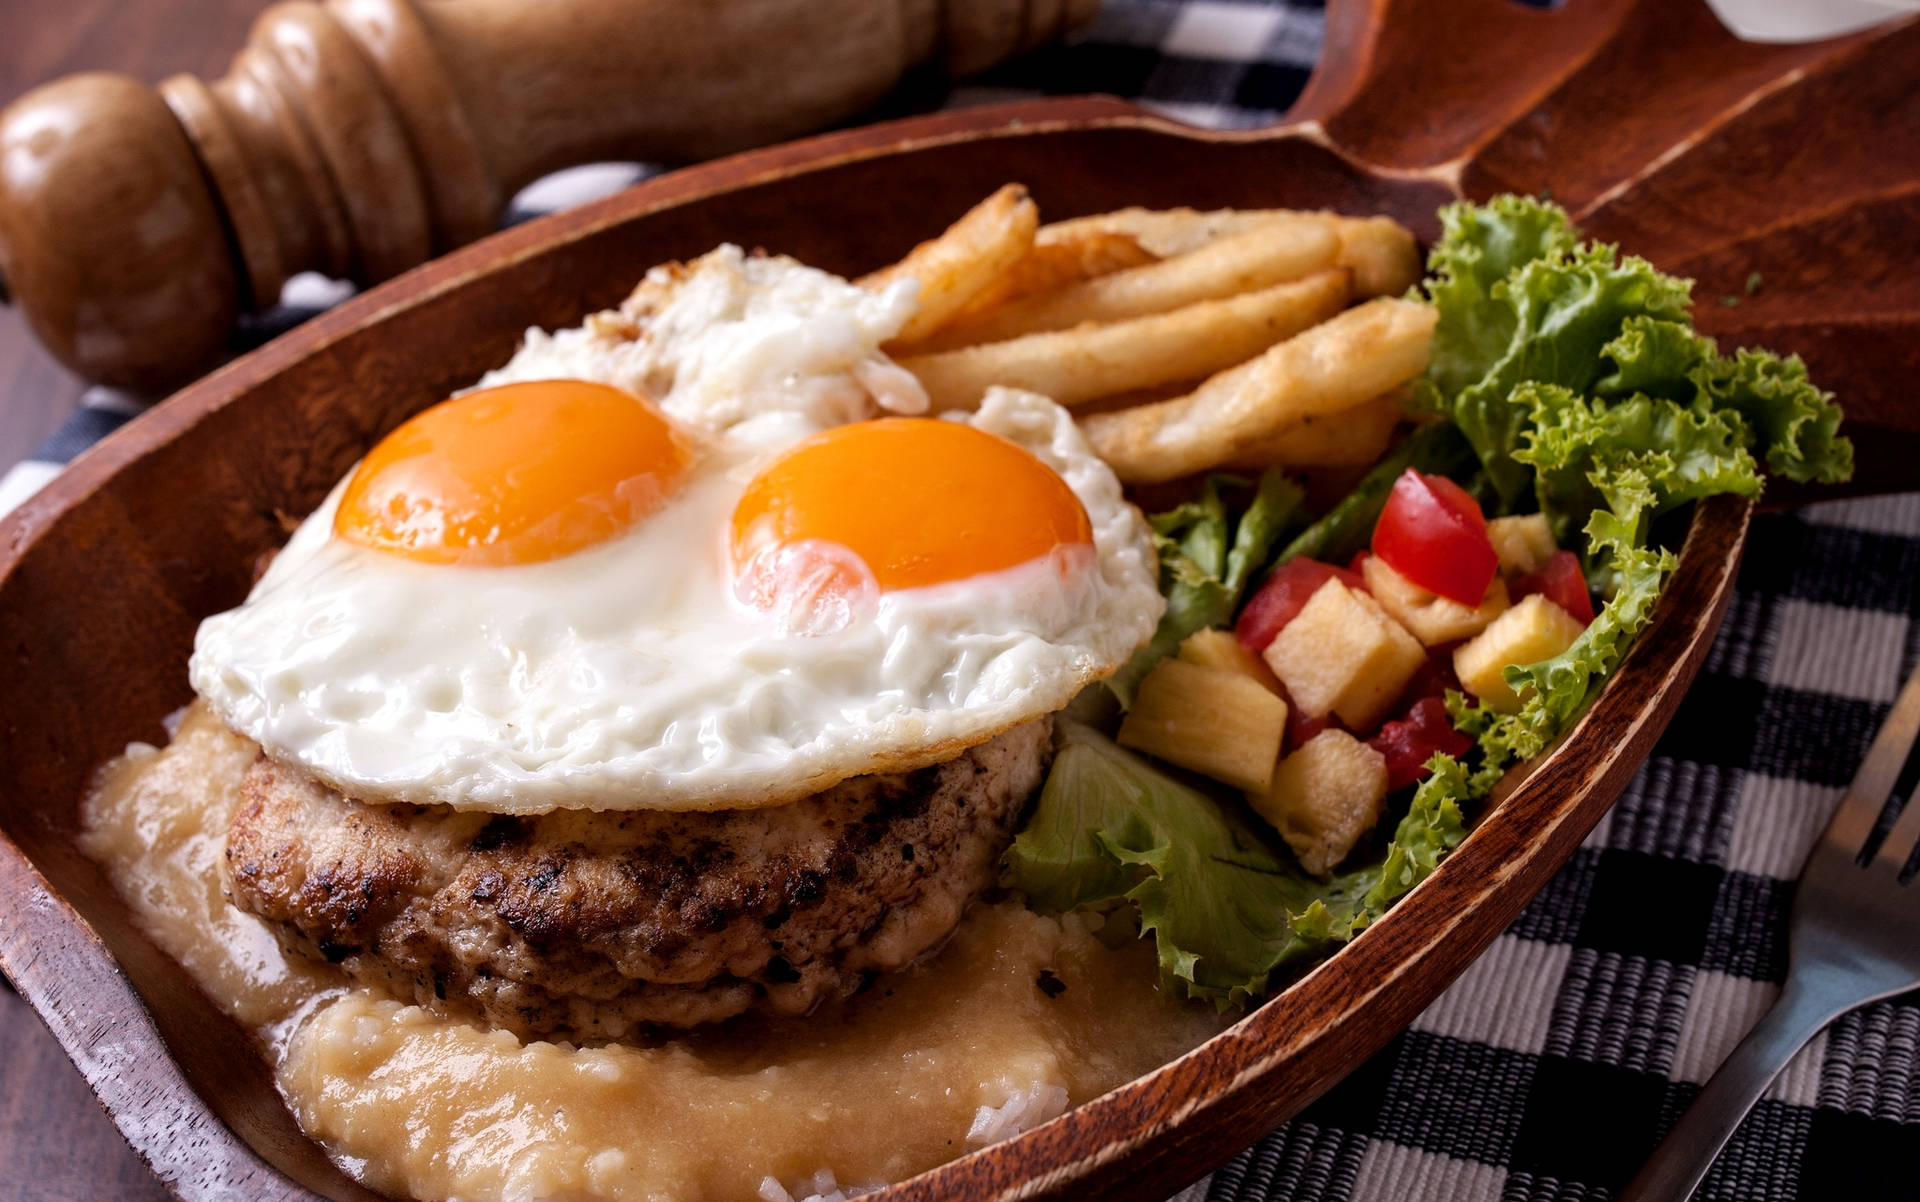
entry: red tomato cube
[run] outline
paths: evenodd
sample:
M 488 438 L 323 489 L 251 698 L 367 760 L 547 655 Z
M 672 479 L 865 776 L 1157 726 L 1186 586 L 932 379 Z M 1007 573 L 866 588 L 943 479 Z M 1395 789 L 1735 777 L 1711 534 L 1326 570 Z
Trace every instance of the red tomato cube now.
M 1443 698 L 1447 691 L 1464 691 L 1453 667 L 1452 649 L 1459 644 L 1447 644 L 1442 647 L 1431 649 L 1428 660 L 1409 681 L 1398 704 L 1408 706 L 1424 698 Z
M 1498 556 L 1488 536 L 1484 517 L 1476 501 L 1450 479 L 1409 469 L 1396 481 L 1377 522 L 1372 537 L 1372 551 L 1409 581 L 1437 595 L 1470 607 L 1479 606 L 1498 568 Z
M 1582 623 L 1590 625 L 1595 616 L 1591 596 L 1576 554 L 1567 550 L 1556 550 L 1538 570 L 1520 577 L 1512 586 L 1511 595 L 1515 604 L 1529 594 L 1539 593 Z
M 1328 579 L 1339 578 L 1350 588 L 1365 591 L 1364 583 L 1357 573 L 1312 559 L 1296 557 L 1277 568 L 1246 603 L 1235 624 L 1235 635 L 1246 649 L 1256 654 L 1265 650 L 1278 634 L 1300 611 L 1312 596 Z
M 1444 703 L 1437 697 L 1425 697 L 1413 703 L 1404 719 L 1387 722 L 1367 743 L 1382 754 L 1386 761 L 1390 792 L 1415 783 L 1430 775 L 1424 765 L 1435 754 L 1441 752 L 1457 757 L 1464 755 L 1472 746 L 1472 740 L 1452 727 Z

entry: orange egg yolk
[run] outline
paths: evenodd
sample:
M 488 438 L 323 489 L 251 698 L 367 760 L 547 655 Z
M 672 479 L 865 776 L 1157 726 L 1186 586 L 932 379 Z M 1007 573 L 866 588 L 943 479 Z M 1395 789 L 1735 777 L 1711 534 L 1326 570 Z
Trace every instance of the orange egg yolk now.
M 350 542 L 424 562 L 470 566 L 522 565 L 559 558 L 610 538 L 653 514 L 672 494 L 692 462 L 692 446 L 654 405 L 620 389 L 587 381 L 549 380 L 502 385 L 447 400 L 416 415 L 382 440 L 354 472 L 335 515 L 334 533 Z
M 1020 565 L 1064 547 L 1092 546 L 1091 526 L 1084 507 L 1063 479 L 1028 451 L 1003 438 L 960 423 L 929 419 L 889 418 L 834 428 L 800 443 L 751 481 L 731 520 L 734 564 L 747 568 L 765 551 L 820 542 L 847 549 L 864 562 L 879 590 L 906 589 L 955 581 Z

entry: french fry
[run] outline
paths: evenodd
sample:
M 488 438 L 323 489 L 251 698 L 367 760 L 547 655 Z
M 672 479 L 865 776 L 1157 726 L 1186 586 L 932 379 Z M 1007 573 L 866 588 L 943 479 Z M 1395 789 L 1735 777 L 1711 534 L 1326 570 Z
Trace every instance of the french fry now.
M 1436 315 L 1430 305 L 1380 297 L 1273 346 L 1257 358 L 1216 375 L 1185 396 L 1141 407 L 1089 416 L 1079 424 L 1096 452 L 1128 483 L 1162 482 L 1235 461 L 1302 419 L 1339 413 L 1405 384 L 1425 369 Z
M 898 262 L 862 278 L 859 285 L 876 290 L 904 276 L 919 280 L 919 309 L 896 336 L 899 342 L 922 340 L 942 326 L 1029 252 L 1038 223 L 1038 210 L 1022 185 L 1008 184 L 977 205 L 936 238 L 920 244 Z
M 997 342 L 1030 334 L 1073 327 L 1088 321 L 1111 322 L 1168 311 L 1185 305 L 1262 289 L 1335 266 L 1343 240 L 1334 220 L 1269 222 L 1215 241 L 1189 253 L 1097 277 L 1015 301 L 964 320 L 957 320 L 941 330 L 928 349 Z
M 1361 297 L 1402 295 L 1422 277 L 1422 265 L 1416 242 L 1411 232 L 1390 217 L 1338 218 L 1338 225 L 1341 244 L 1337 262 L 1352 272 L 1355 295 Z
M 1393 433 L 1405 414 L 1397 396 L 1384 396 L 1336 414 L 1305 417 L 1277 431 L 1267 439 L 1256 442 L 1227 463 L 1232 468 L 1256 471 L 1275 466 L 1289 468 L 1354 466 L 1374 463 L 1386 450 Z
M 1242 361 L 1338 312 L 1348 299 L 1347 272 L 1335 269 L 1301 280 L 1226 299 L 1199 302 L 1168 312 L 1119 322 L 1099 323 L 901 360 L 900 364 L 919 378 L 936 411 L 973 408 L 992 384 L 1034 391 L 1069 406 L 1102 397 L 1206 375 Z
M 1318 222 L 1331 219 L 1338 225 L 1342 244 L 1337 263 L 1353 270 L 1355 296 L 1399 295 L 1420 278 L 1421 268 L 1417 247 L 1411 233 L 1392 219 L 1383 217 L 1356 218 L 1316 212 L 1270 209 L 1200 211 L 1187 208 L 1160 211 L 1131 208 L 1045 225 L 1035 234 L 1036 247 L 1105 232 L 1131 235 L 1147 251 L 1165 258 L 1189 253 L 1222 238 L 1232 237 L 1265 224 Z
M 1235 235 L 1268 223 L 1294 220 L 1317 223 L 1324 215 L 1278 209 L 1201 211 L 1190 208 L 1156 210 L 1134 207 L 1049 224 L 1040 228 L 1035 237 L 1036 245 L 1046 245 L 1096 232 L 1121 233 L 1133 236 L 1144 249 L 1163 258 L 1186 254 L 1220 238 Z
M 1050 291 L 1114 272 L 1158 262 L 1158 257 L 1142 248 L 1134 237 L 1122 233 L 1091 231 L 1082 236 L 1031 247 L 1026 255 L 974 297 L 952 321 L 955 325 L 1019 298 Z

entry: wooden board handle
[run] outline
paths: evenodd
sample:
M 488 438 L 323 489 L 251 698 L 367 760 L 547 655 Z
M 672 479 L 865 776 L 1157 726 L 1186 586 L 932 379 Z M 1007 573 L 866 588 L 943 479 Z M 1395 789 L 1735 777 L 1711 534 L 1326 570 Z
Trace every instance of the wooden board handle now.
M 602 159 L 688 161 L 797 135 L 858 113 L 886 94 L 906 70 L 929 63 L 953 74 L 969 74 L 1057 38 L 1092 15 L 1096 0 L 499 0 L 289 0 L 263 12 L 226 76 L 210 83 L 182 74 L 153 89 L 124 76 L 77 75 L 27 94 L 0 115 L 0 283 L 54 355 L 88 378 L 149 391 L 182 381 L 216 360 L 240 313 L 272 305 L 289 275 L 309 269 L 371 285 L 494 229 L 506 197 L 555 168 Z

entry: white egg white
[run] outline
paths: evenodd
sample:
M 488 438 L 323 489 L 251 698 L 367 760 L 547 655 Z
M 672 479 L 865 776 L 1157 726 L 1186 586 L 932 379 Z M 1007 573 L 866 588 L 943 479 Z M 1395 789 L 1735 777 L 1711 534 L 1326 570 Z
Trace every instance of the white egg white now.
M 567 375 L 651 392 L 677 421 L 703 434 L 704 452 L 684 487 L 663 509 L 619 537 L 570 556 L 526 566 L 475 568 L 426 565 L 331 537 L 341 486 L 305 521 L 242 606 L 202 623 L 189 671 L 195 688 L 232 727 L 354 797 L 519 813 L 557 809 L 732 809 L 792 801 L 849 776 L 936 763 L 1015 724 L 1062 708 L 1081 687 L 1111 672 L 1150 636 L 1163 608 L 1147 526 L 1062 408 L 1037 395 L 995 389 L 967 422 L 1020 444 L 1063 477 L 1091 518 L 1094 554 L 1048 558 L 951 584 L 885 593 L 841 629 L 803 635 L 736 599 L 726 541 L 732 511 L 748 481 L 787 446 L 831 425 L 913 406 L 914 385 L 877 348 L 912 312 L 911 295 L 873 294 L 788 260 L 750 258 L 724 247 L 670 278 L 648 279 L 623 317 L 534 338 L 489 383 Z

